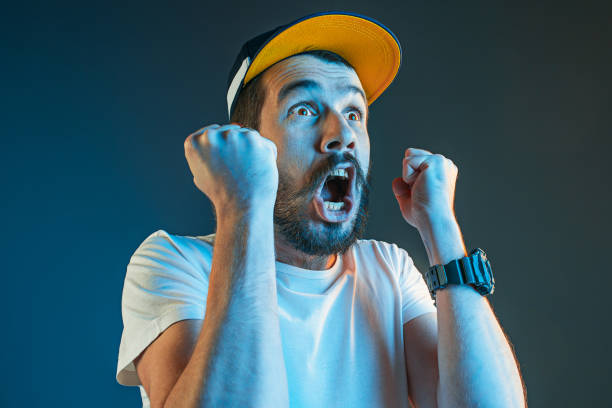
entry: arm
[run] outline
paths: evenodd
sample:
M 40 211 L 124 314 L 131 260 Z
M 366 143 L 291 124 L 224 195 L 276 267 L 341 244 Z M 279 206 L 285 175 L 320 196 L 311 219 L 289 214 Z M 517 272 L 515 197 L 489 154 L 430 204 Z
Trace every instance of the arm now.
M 411 399 L 419 406 L 460 407 L 472 406 L 493 407 L 526 407 L 524 386 L 514 354 L 487 300 L 469 285 L 450 285 L 437 291 L 436 313 L 420 316 L 404 326 L 407 369 L 409 373 L 409 391 Z M 392 189 L 405 220 L 419 231 L 428 255 L 430 265 L 444 264 L 467 255 L 466 250 L 454 212 L 454 198 L 458 168 L 449 158 L 423 149 L 407 148 L 402 166 L 402 176 L 393 180 Z
M 277 151 L 273 142 L 261 136 L 257 131 L 234 124 L 221 126 L 215 123 L 191 134 L 185 141 L 185 155 L 197 188 L 210 199 L 215 209 L 217 226 L 210 274 L 204 321 L 180 322 L 171 327 L 150 345 L 136 364 L 139 376 L 154 407 L 288 407 L 288 390 L 281 339 L 277 300 L 273 223 L 273 211 L 278 184 L 278 173 L 276 163 Z
M 165 401 L 164 407 L 198 407 L 219 406 L 262 407 L 267 406 L 288 407 L 288 389 L 278 320 L 272 214 L 273 206 L 268 204 L 248 210 L 236 210 L 227 207 L 219 209 L 217 215 L 217 227 L 204 322 L 190 359 Z
M 469 285 L 450 285 L 436 292 L 437 306 L 438 344 L 437 349 L 439 382 L 437 386 L 437 407 L 481 406 L 486 407 L 523 407 L 527 406 L 523 383 L 513 351 L 496 318 L 487 299 Z M 458 224 L 455 219 L 446 217 L 436 218 L 432 217 L 432 222 L 419 231 L 426 248 L 430 265 L 445 264 L 455 259 L 467 256 L 465 247 Z

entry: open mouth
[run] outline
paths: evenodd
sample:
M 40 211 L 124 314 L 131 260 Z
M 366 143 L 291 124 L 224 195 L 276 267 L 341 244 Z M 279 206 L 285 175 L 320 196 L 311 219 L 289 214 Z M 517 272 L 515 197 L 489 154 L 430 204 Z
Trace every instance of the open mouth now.
M 355 168 L 350 164 L 346 164 L 337 167 L 330 172 L 319 187 L 315 196 L 314 201 L 315 207 L 319 216 L 329 222 L 341 222 L 349 219 L 352 214 L 355 207 L 354 197 L 355 195 Z

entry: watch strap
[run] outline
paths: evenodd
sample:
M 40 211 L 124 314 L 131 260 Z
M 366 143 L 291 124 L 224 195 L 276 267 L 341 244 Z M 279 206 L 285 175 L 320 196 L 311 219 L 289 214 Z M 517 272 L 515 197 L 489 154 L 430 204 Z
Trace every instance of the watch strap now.
M 445 287 L 449 284 L 470 284 L 482 295 L 487 295 L 493 293 L 494 287 L 494 280 L 490 264 L 484 252 L 479 248 L 475 248 L 470 255 L 462 258 L 453 260 L 445 265 L 435 265 L 430 268 L 425 275 L 425 279 L 433 299 L 435 299 L 435 291 Z

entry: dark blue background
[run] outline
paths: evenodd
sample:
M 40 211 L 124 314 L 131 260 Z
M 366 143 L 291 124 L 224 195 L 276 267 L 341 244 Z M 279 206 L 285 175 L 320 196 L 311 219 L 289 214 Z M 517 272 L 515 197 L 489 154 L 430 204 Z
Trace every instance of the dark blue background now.
M 160 228 L 180 235 L 204 235 L 215 231 L 209 200 L 194 187 L 184 156 L 183 142 L 189 133 L 208 124 L 226 122 L 225 89 L 227 73 L 242 43 L 252 36 L 312 12 L 341 9 L 366 14 L 383 22 L 398 35 L 404 49 L 402 71 L 384 95 L 372 105 L 370 128 L 373 163 L 373 187 L 370 222 L 366 237 L 394 242 L 409 251 L 422 272 L 429 264 L 418 232 L 403 221 L 391 190 L 391 180 L 399 175 L 405 147 L 423 148 L 450 157 L 459 167 L 455 207 L 468 249 L 483 247 L 491 259 L 498 287 L 490 300 L 519 357 L 531 406 L 604 406 L 609 401 L 610 275 L 610 112 L 611 32 L 608 2 L 443 2 L 431 1 L 393 2 L 381 1 L 242 2 L 25 2 L 3 5 L 0 15 L 1 44 L 2 220 L 2 368 L 0 406 L 139 406 L 139 389 L 120 386 L 114 379 L 122 325 L 120 304 L 125 268 L 132 253 L 147 235 Z

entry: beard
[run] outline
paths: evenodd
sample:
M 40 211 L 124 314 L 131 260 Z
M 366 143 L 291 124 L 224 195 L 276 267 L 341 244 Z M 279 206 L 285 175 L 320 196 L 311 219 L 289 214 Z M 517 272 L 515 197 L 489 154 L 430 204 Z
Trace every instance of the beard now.
M 361 237 L 367 224 L 370 184 L 370 173 L 371 165 L 368 166 L 368 174 L 364 177 L 363 170 L 355 157 L 349 153 L 331 155 L 316 168 L 303 187 L 299 189 L 295 188 L 296 184 L 286 177 L 279 177 L 279 182 L 273 216 L 275 231 L 297 250 L 309 255 L 327 256 L 338 253 L 343 254 Z M 349 162 L 355 166 L 355 199 L 359 199 L 356 213 L 353 218 L 344 222 L 332 223 L 320 219 L 321 228 L 315 228 L 312 224 L 308 211 L 318 187 L 322 182 L 331 169 L 335 168 L 338 164 Z

